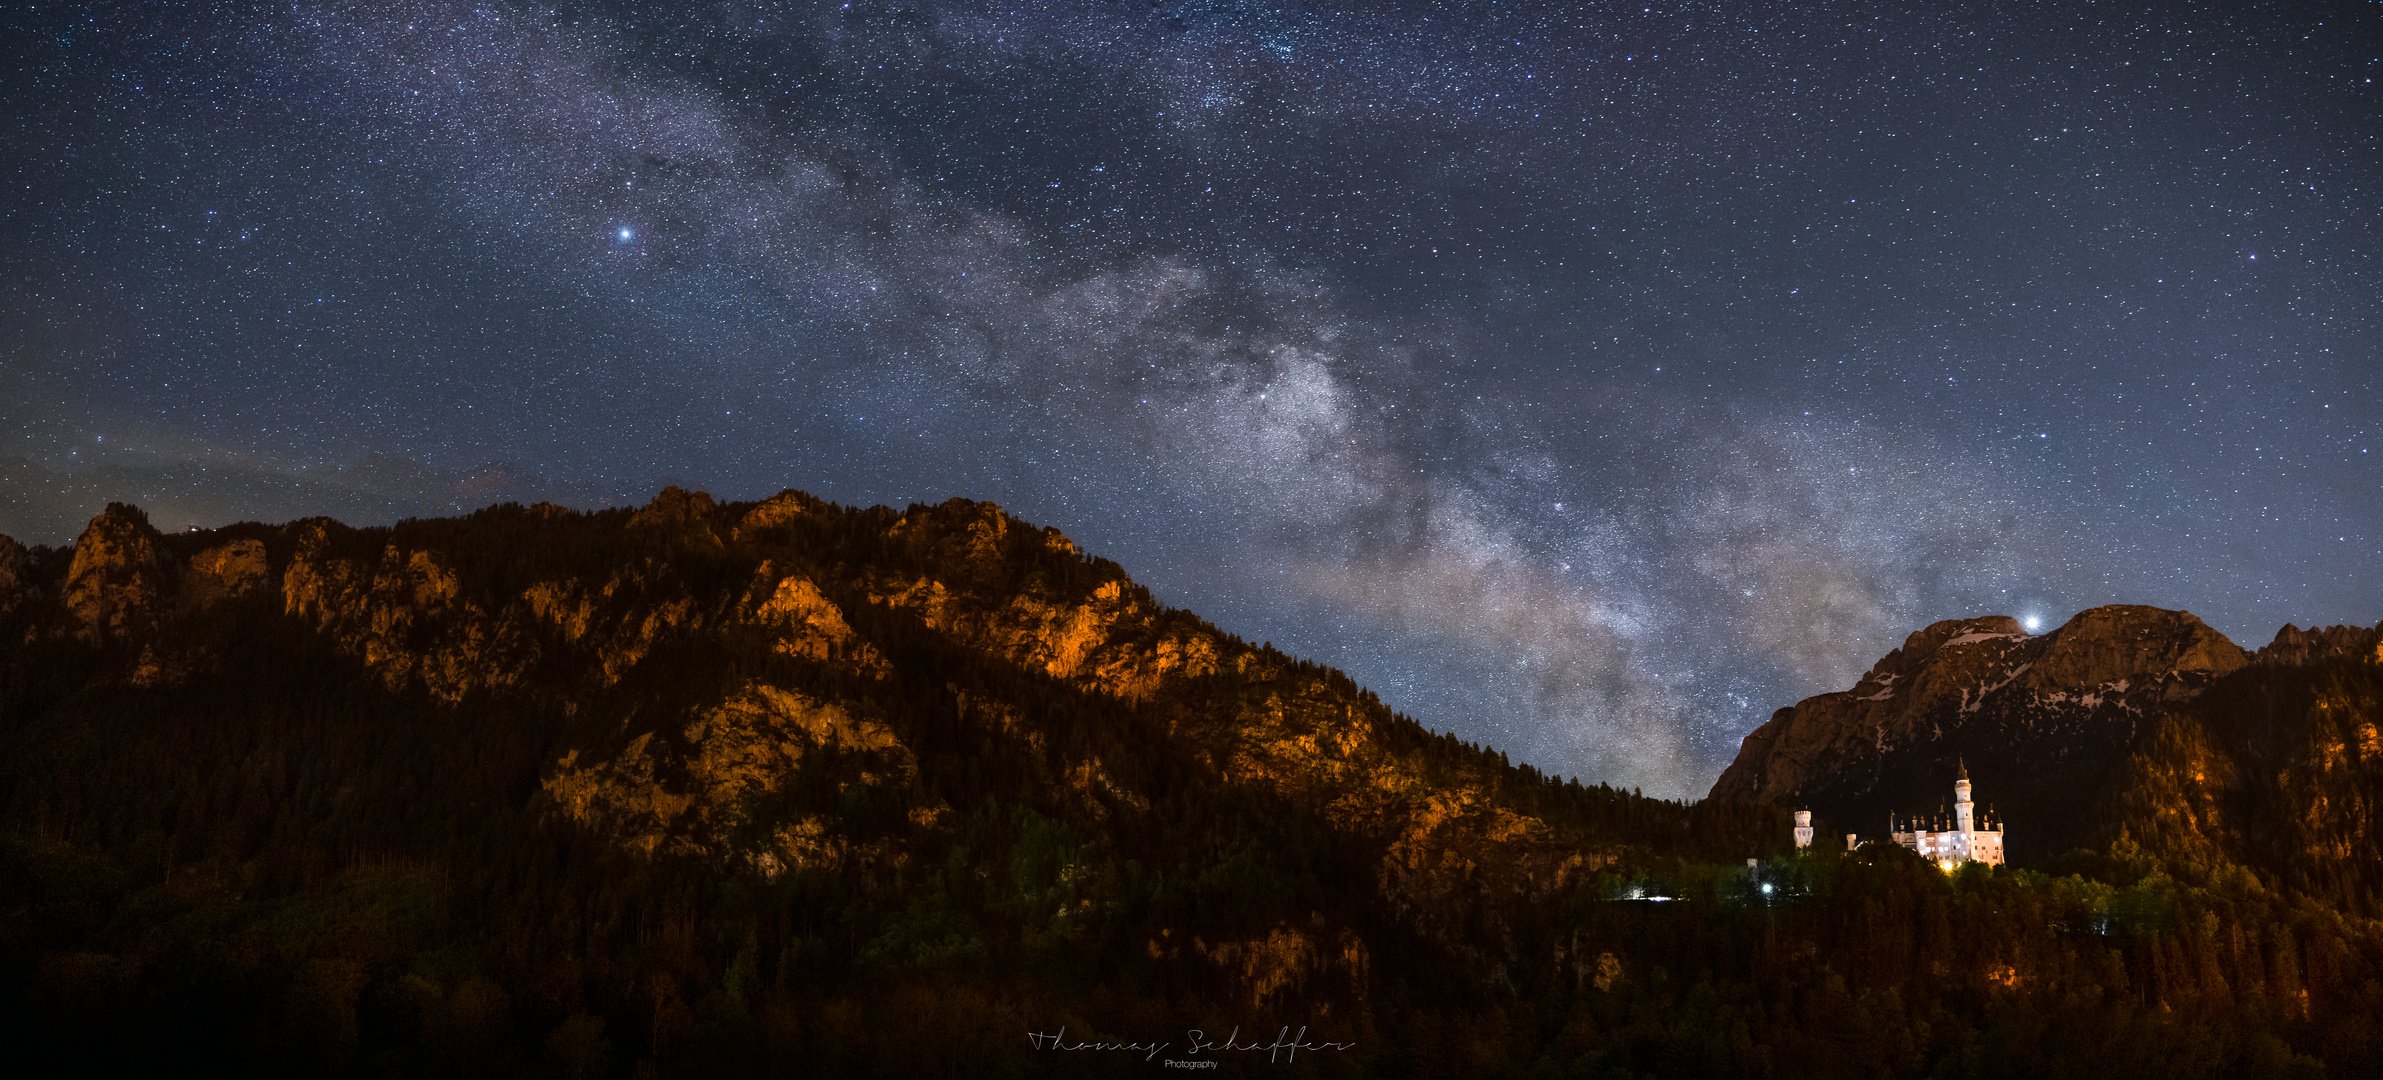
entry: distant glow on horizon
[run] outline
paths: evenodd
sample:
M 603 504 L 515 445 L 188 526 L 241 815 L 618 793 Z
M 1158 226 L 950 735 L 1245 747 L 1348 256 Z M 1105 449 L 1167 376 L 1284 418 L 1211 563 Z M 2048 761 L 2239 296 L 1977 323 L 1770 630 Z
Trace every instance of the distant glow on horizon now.
M 2028 632 L 2034 633 L 2040 628 L 2042 621 L 2041 617 L 2033 614 L 2024 617 L 2022 621 L 2024 627 Z

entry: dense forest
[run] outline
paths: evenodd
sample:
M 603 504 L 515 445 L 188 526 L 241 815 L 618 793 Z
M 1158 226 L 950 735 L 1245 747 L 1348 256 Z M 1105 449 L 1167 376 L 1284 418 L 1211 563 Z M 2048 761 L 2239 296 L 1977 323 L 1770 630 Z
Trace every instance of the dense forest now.
M 1203 1058 L 1243 1075 L 1596 1077 L 2383 1075 L 2383 942 L 2372 848 L 2383 667 L 2350 658 L 2244 672 L 2148 731 L 2089 802 L 2111 824 L 2099 841 L 2040 866 L 1941 870 L 1894 846 L 1793 852 L 1783 806 L 1663 801 L 1541 773 L 1403 718 L 1336 671 L 1241 641 L 1154 602 L 1116 567 L 981 503 L 859 511 L 797 495 L 730 505 L 673 490 L 637 512 L 499 506 L 468 517 L 353 530 L 325 520 L 161 536 L 131 507 L 113 507 L 71 549 L 0 552 L 0 1037 L 40 1075 L 140 1069 L 282 1075 L 811 1076 L 1114 1075 Z

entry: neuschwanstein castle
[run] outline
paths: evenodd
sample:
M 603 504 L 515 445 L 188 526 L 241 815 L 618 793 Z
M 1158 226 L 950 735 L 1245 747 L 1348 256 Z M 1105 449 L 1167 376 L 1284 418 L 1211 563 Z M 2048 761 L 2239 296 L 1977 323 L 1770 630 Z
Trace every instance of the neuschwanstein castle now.
M 1971 782 L 1963 765 L 1954 787 L 1955 800 L 1950 821 L 1940 816 L 1923 820 L 1928 827 L 1913 822 L 1908 829 L 1901 828 L 1891 815 L 1889 839 L 1950 870 L 1969 860 L 1997 866 L 2004 862 L 2004 832 L 2000 821 L 1980 821 L 1974 810 Z M 1809 848 L 1814 836 L 1810 810 L 1795 811 L 1795 839 L 1798 849 Z M 1860 845 L 1857 834 L 1846 835 L 1848 851 Z

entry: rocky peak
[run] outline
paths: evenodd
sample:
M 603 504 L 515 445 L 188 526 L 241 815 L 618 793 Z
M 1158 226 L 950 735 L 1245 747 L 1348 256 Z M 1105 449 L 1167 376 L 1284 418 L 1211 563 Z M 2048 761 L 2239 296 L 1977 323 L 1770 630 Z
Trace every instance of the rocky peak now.
M 2164 673 L 2214 676 L 2231 672 L 2249 663 L 2249 654 L 2190 613 L 2137 605 L 2110 605 L 2086 610 L 2044 638 L 2045 643 L 2029 674 L 2028 684 L 2054 693 L 2071 687 L 2088 689 L 2122 681 L 2162 678 Z
M 85 636 L 103 638 L 140 630 L 154 623 L 167 593 L 167 567 L 160 551 L 160 537 L 143 512 L 127 504 L 111 503 L 103 513 L 92 520 L 76 542 L 65 591 L 66 605 L 79 624 L 79 632 Z
M 265 546 L 261 540 L 248 538 L 204 549 L 189 561 L 181 587 L 182 603 L 189 608 L 203 608 L 260 594 L 268 588 L 272 579 Z
M 2016 620 L 2005 615 L 1940 621 L 1910 635 L 1903 646 L 1882 658 L 1850 692 L 1856 702 L 1899 702 L 1893 706 L 1876 706 L 1867 711 L 1907 720 L 1948 695 L 1966 692 L 1981 684 L 1987 671 L 2030 640 Z M 1908 723 L 1889 723 L 1894 728 L 1908 727 Z
M 910 556 L 961 573 L 957 576 L 991 581 L 1001 576 L 999 571 L 1006 560 L 1012 522 L 997 504 L 955 498 L 934 507 L 914 507 L 890 528 L 888 536 L 898 541 Z
M 720 508 L 709 494 L 701 491 L 691 492 L 674 486 L 663 489 L 651 502 L 631 515 L 631 528 L 654 530 L 677 539 L 702 546 L 717 547 L 722 541 L 712 526 Z
M 2358 627 L 2337 625 L 2321 629 L 2313 627 L 2303 630 L 2289 623 L 2278 631 L 2274 640 L 2256 653 L 2252 662 L 2261 665 L 2298 666 L 2330 659 L 2357 659 L 2383 664 L 2383 627 Z
M 738 540 L 749 539 L 765 530 L 784 526 L 805 517 L 835 511 L 834 505 L 796 489 L 788 489 L 756 505 L 744 514 L 735 527 L 734 534 Z
M 1889 654 L 1889 661 L 1899 656 L 1907 663 L 1925 663 L 1947 645 L 1956 641 L 1964 643 L 1991 638 L 2021 639 L 2028 636 L 2016 618 L 1998 615 L 1973 618 L 1940 621 L 1910 635 L 1903 647 Z

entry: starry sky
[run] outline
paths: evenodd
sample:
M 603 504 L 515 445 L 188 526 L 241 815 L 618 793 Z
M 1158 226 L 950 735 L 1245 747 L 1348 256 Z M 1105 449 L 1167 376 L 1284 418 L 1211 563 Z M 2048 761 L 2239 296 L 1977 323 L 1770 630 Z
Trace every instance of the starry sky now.
M 1556 772 L 1693 798 L 1772 709 L 1837 688 L 1931 620 L 2004 612 L 2050 627 L 2104 602 L 2185 608 L 2253 647 L 2282 626 L 2383 621 L 2383 335 L 2377 323 L 2383 196 L 2383 23 L 2374 4 L 1294 3 L 1206 0 L 924 0 L 547 6 L 362 1 L 324 4 L 9 4 L 0 9 L 0 533 L 58 545 L 111 498 L 140 503 L 163 528 L 331 514 L 360 524 L 538 498 L 584 507 L 640 503 L 666 483 L 751 499 L 793 486 L 851 505 L 982 498 L 1062 531 L 1223 628 L 1345 669 L 1402 711 Z

